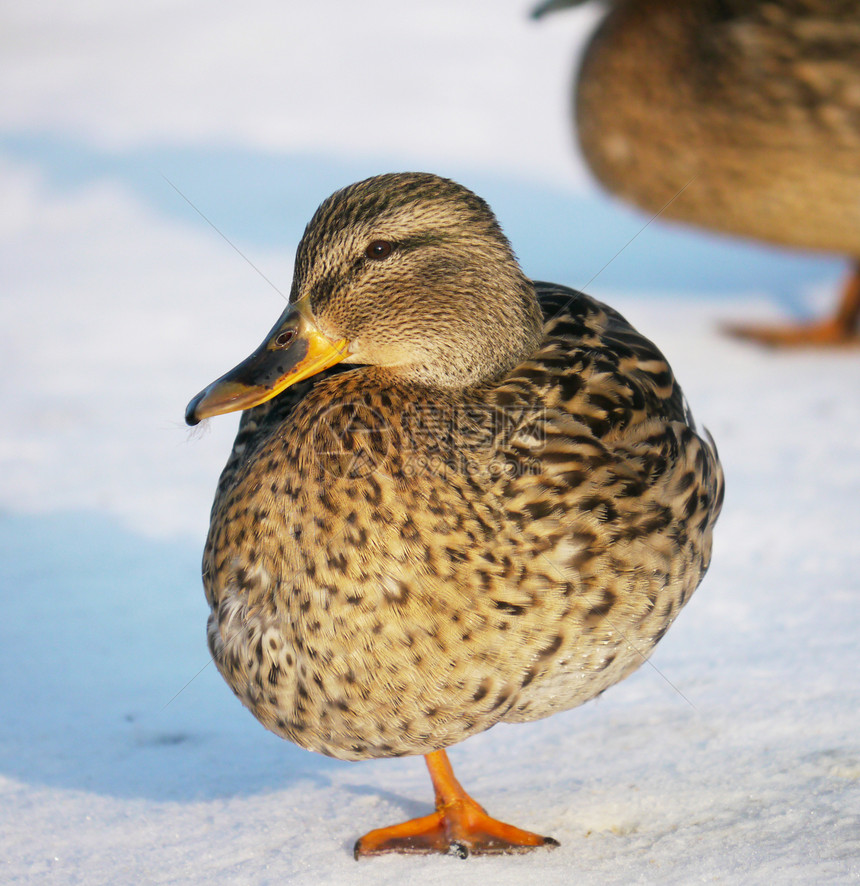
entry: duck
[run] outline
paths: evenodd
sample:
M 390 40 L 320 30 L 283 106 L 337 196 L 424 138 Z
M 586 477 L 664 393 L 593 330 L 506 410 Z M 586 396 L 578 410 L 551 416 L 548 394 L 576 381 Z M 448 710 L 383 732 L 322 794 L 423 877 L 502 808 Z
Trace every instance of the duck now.
M 860 345 L 860 181 L 857 158 L 860 153 L 860 5 L 842 0 L 610 0 L 607 13 L 586 46 L 574 83 L 574 126 L 584 159 L 599 182 L 610 192 L 653 215 L 790 248 L 846 255 L 852 265 L 834 311 L 822 318 L 799 323 L 735 323 L 725 326 L 730 334 L 771 347 L 855 347 Z M 566 7 L 581 5 L 582 0 L 550 0 L 533 10 L 536 17 Z
M 258 349 L 190 400 L 185 419 L 191 425 L 220 414 L 242 410 L 236 441 L 217 486 L 202 563 L 211 655 L 226 683 L 264 727 L 305 749 L 349 761 L 423 754 L 435 793 L 435 811 L 417 819 L 372 830 L 355 843 L 355 858 L 392 852 L 467 855 L 518 853 L 558 845 L 556 840 L 494 819 L 466 792 L 454 774 L 446 749 L 499 723 L 530 722 L 585 703 L 639 668 L 699 584 L 711 560 L 713 528 L 723 500 L 723 472 L 711 437 L 697 429 L 683 394 L 663 353 L 613 309 L 573 289 L 527 278 L 489 205 L 465 186 L 429 173 L 388 173 L 351 184 L 321 202 L 298 244 L 288 305 Z

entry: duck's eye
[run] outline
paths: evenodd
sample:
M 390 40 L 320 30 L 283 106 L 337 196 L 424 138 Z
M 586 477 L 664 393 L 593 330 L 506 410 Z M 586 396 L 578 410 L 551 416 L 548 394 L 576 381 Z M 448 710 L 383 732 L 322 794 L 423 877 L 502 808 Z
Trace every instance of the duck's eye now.
M 365 254 L 369 259 L 380 260 L 389 256 L 393 250 L 393 246 L 391 242 L 384 240 L 374 240 L 365 248 Z

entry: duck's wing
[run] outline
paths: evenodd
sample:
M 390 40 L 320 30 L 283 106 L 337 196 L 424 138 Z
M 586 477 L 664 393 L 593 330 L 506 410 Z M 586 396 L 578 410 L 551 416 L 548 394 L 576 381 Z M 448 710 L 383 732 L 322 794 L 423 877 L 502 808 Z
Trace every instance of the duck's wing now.
M 703 549 L 709 549 L 710 531 L 721 509 L 725 483 L 716 448 L 707 430 L 699 431 L 680 387 L 664 354 L 648 339 L 631 326 L 620 313 L 583 293 L 553 284 L 537 283 L 536 287 L 545 318 L 545 346 L 517 371 L 538 381 L 546 413 L 543 439 L 533 451 L 557 494 L 570 496 L 569 508 L 582 508 L 581 490 L 600 487 L 606 497 L 618 496 L 629 512 L 628 524 L 635 525 L 641 514 L 660 513 L 671 525 L 695 525 L 699 534 L 706 537 Z M 569 490 L 561 489 L 569 479 Z
M 560 391 L 563 404 L 582 412 L 582 419 L 599 438 L 649 417 L 681 422 L 695 430 L 695 423 L 683 393 L 664 355 L 650 340 L 636 330 L 619 312 L 581 292 L 556 284 L 536 282 L 535 286 L 544 316 L 544 346 L 535 358 L 546 367 L 548 387 L 554 384 Z

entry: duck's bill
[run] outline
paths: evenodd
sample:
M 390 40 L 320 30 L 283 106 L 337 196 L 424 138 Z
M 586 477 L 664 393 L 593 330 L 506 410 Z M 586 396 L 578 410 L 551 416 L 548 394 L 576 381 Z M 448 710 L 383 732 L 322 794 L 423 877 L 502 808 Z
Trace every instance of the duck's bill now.
M 247 409 L 270 400 L 288 387 L 342 361 L 348 356 L 348 344 L 345 340 L 333 341 L 318 331 L 299 306 L 291 305 L 284 313 L 267 338 L 248 358 L 211 384 L 192 399 L 187 408 L 185 418 L 188 425 L 196 425 L 202 420 L 216 415 Z

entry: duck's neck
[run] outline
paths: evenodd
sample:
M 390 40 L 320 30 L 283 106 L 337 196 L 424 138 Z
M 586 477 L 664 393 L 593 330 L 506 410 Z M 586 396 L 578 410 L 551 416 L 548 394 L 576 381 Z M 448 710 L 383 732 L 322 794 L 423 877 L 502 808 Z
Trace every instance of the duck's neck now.
M 503 375 L 526 359 L 538 349 L 543 337 L 543 317 L 532 282 L 519 273 L 510 281 L 503 298 L 470 306 L 460 305 L 457 316 L 446 323 L 446 335 L 428 343 L 425 358 L 403 366 L 390 367 L 400 380 L 427 388 L 454 392 L 490 382 Z

